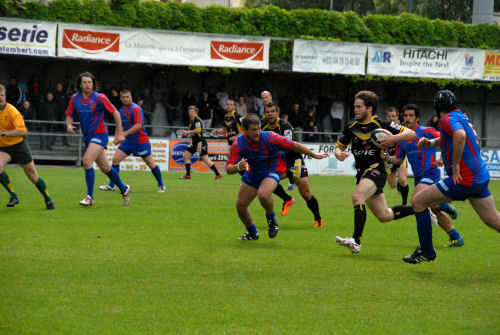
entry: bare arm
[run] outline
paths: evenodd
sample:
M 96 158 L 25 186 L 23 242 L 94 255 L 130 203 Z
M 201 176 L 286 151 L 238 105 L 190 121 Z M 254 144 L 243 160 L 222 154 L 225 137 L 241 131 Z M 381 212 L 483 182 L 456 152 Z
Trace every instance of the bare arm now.
M 247 159 L 242 159 L 236 164 L 231 164 L 226 166 L 226 171 L 229 175 L 234 174 L 235 174 L 241 171 L 245 171 L 247 168 Z
M 20 129 L 11 129 L 13 130 L 9 130 L 5 131 L 3 136 L 10 137 L 14 137 L 23 136 L 27 134 L 28 133 L 24 130 Z
M 142 124 L 140 123 L 135 123 L 133 126 L 126 131 L 123 132 L 123 136 L 126 137 L 129 135 L 133 134 L 137 132 L 142 128 Z
M 452 167 L 453 179 L 455 184 L 459 183 L 462 179 L 460 174 L 460 170 L 459 163 L 461 159 L 465 145 L 466 134 L 463 129 L 459 129 L 454 132 L 452 137 L 453 141 L 453 150 Z
M 315 153 L 305 146 L 297 142 L 294 142 L 292 149 L 293 150 L 297 152 L 301 153 L 314 158 L 317 159 L 322 159 L 330 156 L 326 153 L 322 153 L 320 154 Z
M 76 132 L 75 130 L 76 128 L 77 127 L 73 126 L 73 121 L 74 121 L 73 117 L 69 116 L 66 116 L 66 120 L 67 132 L 73 134 L 77 133 Z
M 387 148 L 396 145 L 394 144 L 400 141 L 410 141 L 416 138 L 416 135 L 414 131 L 410 129 L 406 128 L 402 132 L 396 135 L 391 134 L 387 131 L 388 135 L 385 139 L 377 141 L 381 144 L 383 148 Z
M 197 134 L 201 133 L 201 128 L 195 128 L 197 129 L 189 130 L 183 130 L 182 132 L 182 136 L 186 136 L 190 135 Z
M 123 142 L 125 138 L 124 138 L 122 125 L 120 113 L 115 109 L 112 114 L 116 125 L 115 134 L 115 138 L 114 143 L 117 144 Z
M 340 161 L 344 161 L 349 155 L 349 153 L 344 150 L 343 150 L 338 146 L 336 146 L 335 151 L 335 157 Z

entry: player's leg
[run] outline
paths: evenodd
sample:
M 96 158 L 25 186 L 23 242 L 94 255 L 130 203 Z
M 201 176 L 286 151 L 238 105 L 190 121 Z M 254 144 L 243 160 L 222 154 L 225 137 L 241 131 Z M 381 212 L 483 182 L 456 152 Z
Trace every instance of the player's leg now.
M 46 209 L 50 210 L 54 210 L 54 202 L 48 192 L 46 185 L 44 181 L 38 174 L 36 170 L 35 165 L 33 161 L 26 164 L 20 164 L 27 176 L 30 180 L 37 188 L 44 198 L 45 203 L 46 205 Z
M 407 179 L 408 171 L 409 170 L 405 167 L 398 167 L 397 172 L 399 179 L 400 190 L 402 198 L 402 205 L 407 205 L 409 191 L 409 187 Z
M 2 151 L 0 151 L 0 182 L 4 187 L 6 189 L 10 196 L 9 202 L 5 205 L 8 207 L 13 207 L 19 203 L 19 200 L 17 195 L 12 186 L 8 175 L 5 171 L 5 168 L 10 161 L 12 160 L 11 156 L 7 153 Z
M 119 148 L 118 147 L 115 152 L 112 159 L 112 164 L 111 168 L 114 169 L 119 175 L 120 167 L 120 162 L 124 160 L 124 159 L 129 155 Z M 100 191 L 101 190 L 113 190 L 115 186 L 115 184 L 111 179 L 109 183 L 110 184 L 99 186 Z
M 275 216 L 274 209 L 274 204 L 272 194 L 278 183 L 278 181 L 270 177 L 265 177 L 261 182 L 257 191 L 257 195 L 262 206 L 266 212 L 266 218 L 268 225 L 268 233 L 270 238 L 274 238 L 278 233 L 278 224 Z
M 249 209 L 249 206 L 253 200 L 257 195 L 257 188 L 249 185 L 247 183 L 243 182 L 240 187 L 238 198 L 236 204 L 236 209 L 239 217 L 242 222 L 245 226 L 247 230 L 247 234 L 245 234 L 239 239 L 246 240 L 257 240 L 259 236 L 257 229 L 254 223 L 252 214 Z
M 93 193 L 95 178 L 95 174 L 93 164 L 96 160 L 99 155 L 104 152 L 104 147 L 98 144 L 90 142 L 88 146 L 82 159 L 82 163 L 85 171 L 85 177 L 87 188 L 87 195 L 85 199 L 80 202 L 80 204 L 85 205 L 92 205 L 93 201 Z
M 396 188 L 397 184 L 397 176 L 396 172 L 393 172 L 387 176 L 387 182 L 391 189 L 392 189 Z
M 191 179 L 190 171 L 191 161 L 191 157 L 193 154 L 195 149 L 192 148 L 194 148 L 191 144 L 184 152 L 183 157 L 185 165 L 186 173 L 184 176 L 178 178 L 181 179 Z
M 494 198 L 490 195 L 490 196 L 483 198 L 469 198 L 469 202 L 470 202 L 473 208 L 480 217 L 483 222 L 490 227 L 500 232 L 500 215 L 495 206 Z
M 306 201 L 308 207 L 314 216 L 315 223 L 315 227 L 323 227 L 323 221 L 320 214 L 318 201 L 313 195 L 310 189 L 310 185 L 307 177 L 303 177 L 301 178 L 295 178 L 294 180 L 298 187 L 299 192 L 304 200 Z
M 107 175 L 114 184 L 119 188 L 121 193 L 124 197 L 125 205 L 128 205 L 128 200 L 130 199 L 125 199 L 125 197 L 128 198 L 128 194 L 130 190 L 130 186 L 124 184 L 121 179 L 117 171 L 111 167 L 107 158 L 105 154 L 104 148 L 100 152 L 99 156 L 94 160 L 99 167 L 101 171 Z
M 217 169 L 215 163 L 214 163 L 208 158 L 208 154 L 206 154 L 200 157 L 203 162 L 214 172 L 216 176 L 215 179 L 218 180 L 222 178 L 222 176 Z
M 163 184 L 161 172 L 159 166 L 155 163 L 152 155 L 148 155 L 150 156 L 144 157 L 142 158 L 151 170 L 153 175 L 157 181 L 158 187 L 158 192 L 162 193 L 165 192 L 165 185 Z

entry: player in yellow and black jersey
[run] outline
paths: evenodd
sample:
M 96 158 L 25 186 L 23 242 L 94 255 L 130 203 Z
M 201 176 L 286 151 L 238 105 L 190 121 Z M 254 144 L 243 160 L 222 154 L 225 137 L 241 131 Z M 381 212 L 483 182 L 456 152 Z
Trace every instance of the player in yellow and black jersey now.
M 206 140 L 203 135 L 202 120 L 197 116 L 198 109 L 195 105 L 187 107 L 190 120 L 188 130 L 182 130 L 182 137 L 191 136 L 192 143 L 188 146 L 183 155 L 186 170 L 186 174 L 178 179 L 191 179 L 190 172 L 191 160 L 191 156 L 197 152 L 198 152 L 202 161 L 213 170 L 216 176 L 215 179 L 218 180 L 222 178 L 222 176 L 218 171 L 214 163 L 208 158 L 208 145 Z
M 242 131 L 242 124 L 241 122 L 242 116 L 236 112 L 236 108 L 235 101 L 231 99 L 228 99 L 226 104 L 227 110 L 223 121 L 222 128 L 213 130 L 213 134 L 217 135 L 218 134 L 226 134 L 228 142 L 229 149 L 233 143 Z
M 381 222 L 385 222 L 397 219 L 413 214 L 412 207 L 400 205 L 388 208 L 383 190 L 387 177 L 387 173 L 384 158 L 384 149 L 393 146 L 399 141 L 409 141 L 416 137 L 415 132 L 401 125 L 388 121 L 384 121 L 375 115 L 378 105 L 378 96 L 370 91 L 361 91 L 356 94 L 354 104 L 355 120 L 347 125 L 344 129 L 341 137 L 337 142 L 335 153 L 336 158 L 340 161 L 344 161 L 350 154 L 345 150 L 350 146 L 355 162 L 357 171 L 356 180 L 357 186 L 352 196 L 354 208 L 354 232 L 352 237 L 342 238 L 337 235 L 336 240 L 339 244 L 347 247 L 354 253 L 359 253 L 361 248 L 361 238 L 366 220 L 366 212 L 365 203 Z M 388 136 L 379 142 L 383 149 L 371 143 L 371 132 L 378 128 L 382 128 L 388 131 Z
M 292 177 L 291 182 L 295 182 L 297 184 L 299 192 L 306 202 L 308 207 L 314 215 L 315 227 L 323 227 L 323 221 L 320 214 L 318 200 L 311 194 L 310 187 L 308 180 L 308 171 L 303 158 L 302 154 L 294 151 L 289 151 L 285 154 L 287 166 L 287 175 Z M 272 102 L 265 105 L 264 116 L 265 124 L 262 129 L 264 131 L 272 131 L 277 133 L 290 140 L 294 140 L 294 130 L 290 123 L 286 120 L 278 118 L 280 111 L 278 106 Z M 284 201 L 282 212 L 282 216 L 287 214 L 290 206 L 293 204 L 294 200 L 285 192 L 280 184 L 277 185 L 282 189 L 284 194 L 290 197 L 290 201 L 282 197 Z M 281 197 L 275 190 L 274 193 Z

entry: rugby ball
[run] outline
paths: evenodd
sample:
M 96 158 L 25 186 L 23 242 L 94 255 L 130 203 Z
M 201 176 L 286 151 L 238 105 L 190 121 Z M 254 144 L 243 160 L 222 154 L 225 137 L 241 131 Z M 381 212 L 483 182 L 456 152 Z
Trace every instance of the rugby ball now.
M 388 131 L 385 131 L 387 130 L 380 128 L 378 128 L 372 131 L 370 136 L 371 138 L 371 142 L 376 146 L 380 148 L 381 146 L 381 144 L 376 140 L 381 140 L 387 138 L 388 136 Z

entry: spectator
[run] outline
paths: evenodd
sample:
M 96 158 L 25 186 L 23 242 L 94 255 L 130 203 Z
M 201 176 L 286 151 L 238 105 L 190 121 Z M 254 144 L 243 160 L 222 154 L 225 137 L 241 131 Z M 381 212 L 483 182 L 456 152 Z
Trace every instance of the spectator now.
M 312 87 L 310 85 L 307 89 L 306 93 L 303 97 L 303 103 L 302 107 L 305 112 L 310 111 L 308 110 L 312 108 L 316 113 L 318 103 L 318 99 L 315 95 Z
M 247 115 L 248 113 L 248 109 L 246 103 L 245 105 L 245 100 L 243 96 L 239 96 L 236 105 L 236 109 L 237 113 L 243 117 Z
M 152 118 L 156 108 L 156 104 L 154 100 L 153 96 L 149 87 L 144 87 L 143 91 L 141 96 L 143 100 L 143 104 L 140 106 L 143 108 L 144 120 L 145 125 L 150 126 L 152 125 Z M 153 128 L 149 127 L 146 127 L 146 131 L 148 134 L 148 136 L 152 136 L 153 132 Z
M 331 101 L 329 97 L 325 94 L 322 91 L 318 97 L 318 102 L 316 114 L 316 118 L 318 122 L 318 130 L 321 132 L 331 132 L 331 123 L 329 114 Z M 318 140 L 323 141 L 331 141 L 330 136 L 325 134 L 320 135 Z
M 304 120 L 304 131 L 306 132 L 304 135 L 304 142 L 318 142 L 319 140 L 319 135 L 317 134 L 318 130 L 316 115 L 315 111 L 312 107 L 308 107 L 307 115 Z
M 237 102 L 239 98 L 241 95 L 241 94 L 238 88 L 234 88 L 232 94 L 228 97 L 231 99 L 235 101 L 236 102 Z
M 30 95 L 29 99 L 31 102 L 32 106 L 34 109 L 37 117 L 40 118 L 41 113 L 40 109 L 41 107 L 41 103 L 44 97 L 44 89 L 39 76 L 40 75 L 33 75 L 32 77 L 29 86 L 29 95 Z
M 337 133 L 342 131 L 342 126 L 344 114 L 344 104 L 340 96 L 337 93 L 336 97 L 331 106 L 330 112 L 332 133 L 333 132 L 337 132 Z
M 292 109 L 287 113 L 288 115 L 288 120 L 294 129 L 296 133 L 297 139 L 298 142 L 302 142 L 302 138 L 303 124 L 302 122 L 303 118 L 301 114 L 300 107 L 299 103 L 294 103 Z
M 254 108 L 253 108 L 256 114 L 262 119 L 264 112 L 264 103 L 259 96 L 255 96 L 254 99 Z
M 198 109 L 198 115 L 199 117 L 202 121 L 202 125 L 203 129 L 207 129 L 212 127 L 212 123 L 214 114 L 214 108 L 209 98 L 208 90 L 204 90 L 206 91 L 203 91 L 201 97 L 196 104 L 196 106 Z
M 51 121 L 47 122 L 41 123 L 41 132 L 42 134 L 40 138 L 40 148 L 45 149 L 52 150 L 51 144 L 53 141 L 52 136 L 46 135 L 44 134 L 49 134 L 53 132 L 53 121 L 55 121 L 58 107 L 57 104 L 54 100 L 54 96 L 52 92 L 47 92 L 45 100 L 41 104 L 41 113 L 40 120 L 45 121 Z
M 439 131 L 439 121 L 440 121 L 438 116 L 434 114 L 431 118 L 427 123 L 426 126 L 435 128 L 435 129 Z
M 227 108 L 226 104 L 229 97 L 228 93 L 226 92 L 226 88 L 224 84 L 221 84 L 219 90 L 216 94 L 217 99 L 218 101 L 218 105 L 216 106 L 215 115 L 217 120 L 217 124 L 222 123 L 223 118 L 225 114 L 225 112 Z
M 19 110 L 19 111 L 23 117 L 24 120 L 31 120 L 35 119 L 35 117 L 33 109 L 29 100 L 25 100 Z M 30 128 L 34 128 L 34 124 L 32 123 L 27 123 L 27 127 Z
M 179 115 L 182 105 L 181 97 L 177 87 L 176 83 L 172 83 L 170 89 L 166 95 L 165 93 L 164 99 L 164 103 L 166 110 L 168 126 L 172 126 L 174 123 L 174 121 L 178 119 Z
M 284 97 L 279 98 L 279 105 L 282 111 L 286 111 L 287 112 L 292 110 L 293 108 L 294 102 L 295 104 L 298 100 L 293 95 L 292 90 L 291 92 L 290 88 L 286 88 L 286 91 Z M 280 117 L 282 117 L 284 113 L 281 113 Z
M 57 107 L 55 118 L 56 121 L 66 121 L 65 111 L 67 106 L 66 102 L 67 100 L 65 95 L 63 91 L 63 87 L 62 83 L 58 82 L 55 85 L 55 90 L 53 93 L 53 101 L 56 103 Z M 56 124 L 53 128 L 56 132 L 65 133 L 66 128 L 64 124 Z M 69 146 L 68 139 L 64 134 L 62 137 L 62 142 L 64 146 Z M 55 138 L 54 136 L 52 144 L 54 144 Z
M 243 94 L 247 108 L 247 113 L 255 113 L 255 108 L 254 110 L 255 102 L 255 97 L 254 88 L 251 86 L 250 85 L 247 89 L 246 93 Z
M 187 112 L 188 107 L 196 104 L 196 100 L 193 94 L 191 89 L 188 89 L 182 99 L 182 118 L 183 124 L 188 124 L 189 122 L 189 115 Z
M 18 84 L 17 78 L 12 76 L 9 80 L 10 83 L 8 87 L 7 85 L 6 92 L 6 98 L 7 102 L 11 104 L 15 107 L 18 108 L 21 106 L 22 102 L 23 93 L 21 89 Z

